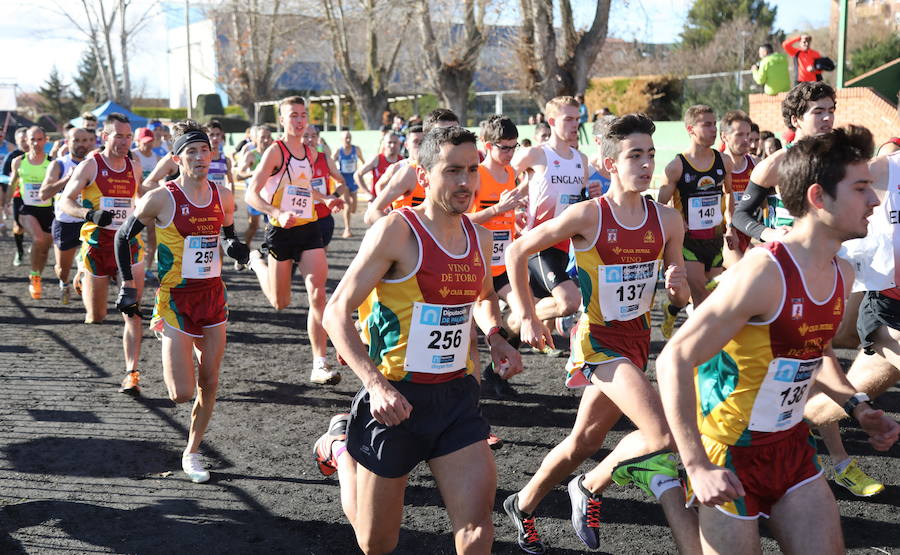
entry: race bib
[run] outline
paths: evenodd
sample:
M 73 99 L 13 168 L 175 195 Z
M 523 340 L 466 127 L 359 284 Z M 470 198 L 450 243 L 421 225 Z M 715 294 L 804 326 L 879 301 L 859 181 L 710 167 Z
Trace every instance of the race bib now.
M 208 176 L 208 180 L 214 184 L 220 186 L 225 186 L 225 175 L 221 173 L 209 173 Z
M 457 371 L 466 368 L 471 331 L 472 303 L 452 306 L 415 302 L 413 308 L 404 366 L 405 371 L 439 374 Z
M 346 174 L 350 174 L 356 171 L 357 160 L 355 155 L 351 158 L 340 158 L 340 172 Z
M 598 267 L 598 292 L 601 312 L 605 321 L 625 321 L 633 319 L 649 311 L 651 307 L 657 281 L 659 260 L 654 261 L 619 265 L 602 265 Z
M 578 203 L 582 200 L 582 196 L 579 194 L 560 194 L 558 201 L 556 205 L 556 209 L 554 217 L 558 216 L 567 208 L 571 205 Z
M 492 233 L 493 238 L 491 260 L 491 267 L 505 266 L 505 250 L 512 240 L 511 233 L 509 230 L 501 231 L 494 230 Z
M 812 382 L 822 363 L 822 357 L 804 360 L 785 358 L 776 358 L 770 362 L 767 373 L 757 395 L 751 412 L 749 429 L 753 431 L 766 432 L 782 431 L 791 428 L 802 420 L 805 405 Z
M 184 238 L 182 265 L 182 278 L 189 279 L 204 279 L 217 277 L 221 276 L 221 264 L 218 235 L 195 235 Z
M 41 187 L 41 183 L 24 183 L 22 189 L 22 199 L 24 204 L 30 206 L 49 206 L 49 201 L 44 201 L 40 199 L 39 191 Z
M 717 226 L 721 223 L 723 219 L 721 207 L 721 194 L 694 197 L 688 198 L 688 226 L 689 230 L 703 230 L 712 228 Z
M 311 189 L 294 185 L 286 185 L 281 200 L 280 209 L 294 213 L 298 218 L 307 220 L 312 218 L 312 198 Z
M 316 177 L 311 180 L 311 187 L 318 192 L 323 195 L 327 195 L 328 194 L 325 177 Z
M 112 213 L 113 217 L 113 222 L 109 225 L 104 228 L 114 230 L 119 228 L 124 222 L 134 211 L 134 202 L 133 198 L 113 197 L 101 197 L 100 202 L 100 209 Z

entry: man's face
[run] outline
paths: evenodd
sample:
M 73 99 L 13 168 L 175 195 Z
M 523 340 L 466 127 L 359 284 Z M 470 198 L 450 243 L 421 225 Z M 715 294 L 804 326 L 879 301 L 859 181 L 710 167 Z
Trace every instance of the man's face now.
M 68 144 L 70 152 L 73 158 L 78 159 L 83 159 L 87 154 L 95 145 L 95 136 L 91 133 L 83 129 L 75 128 L 69 131 L 68 140 Z
M 280 109 L 280 121 L 282 126 L 287 134 L 292 136 L 301 137 L 307 126 L 308 122 L 307 110 L 305 105 L 301 104 L 283 105 Z
M 767 49 L 762 47 L 761 46 L 758 50 L 758 55 L 760 59 L 761 59 L 765 58 L 768 54 Z
M 536 128 L 535 140 L 536 144 L 540 145 L 548 141 L 551 134 L 551 130 L 546 128 Z
M 308 126 L 304 131 L 302 137 L 302 144 L 312 149 L 316 149 L 318 142 L 318 134 L 312 126 Z
M 27 136 L 27 131 L 23 131 L 23 132 L 15 134 L 16 145 L 18 149 L 24 152 L 28 152 L 30 147 Z
M 188 144 L 180 154 L 173 157 L 180 167 L 182 173 L 192 178 L 202 180 L 207 178 L 212 156 L 212 151 L 206 143 L 202 142 L 194 142 Z
M 502 139 L 495 143 L 486 143 L 488 152 L 488 154 L 493 161 L 503 166 L 509 165 L 514 154 L 519 145 L 517 139 Z
M 272 144 L 273 140 L 271 131 L 267 128 L 263 128 L 258 132 L 257 139 L 256 143 L 259 150 L 263 152 Z
M 715 115 L 712 113 L 704 113 L 699 115 L 693 124 L 687 126 L 688 132 L 694 142 L 703 146 L 710 147 L 714 144 L 717 134 Z
M 551 127 L 552 131 L 560 141 L 567 143 L 577 142 L 578 138 L 579 113 L 579 109 L 573 106 L 565 105 L 558 108 L 558 112 L 554 117 L 550 117 L 548 121 Z
M 352 145 L 352 136 L 350 132 L 348 131 L 343 134 L 343 144 L 348 147 Z
M 209 138 L 213 152 L 218 152 L 224 140 L 224 133 L 222 129 L 216 128 L 210 128 L 207 134 Z
M 26 135 L 29 148 L 29 152 L 43 152 L 47 140 L 46 135 L 43 130 L 33 129 L 29 129 Z
M 830 97 L 825 97 L 814 101 L 809 101 L 806 111 L 799 120 L 794 116 L 792 116 L 792 121 L 797 129 L 801 131 L 804 136 L 812 136 L 819 135 L 831 132 L 834 126 L 835 106 L 834 100 Z
M 92 133 L 96 134 L 97 127 L 98 125 L 96 120 L 83 120 L 83 128 L 88 131 Z
M 427 172 L 421 169 L 427 180 L 427 195 L 434 205 L 443 210 L 448 214 L 465 214 L 469 209 L 473 198 L 479 187 L 479 176 L 478 172 L 479 158 L 475 143 L 464 143 L 459 145 L 447 144 L 442 145 L 438 162 Z
M 603 163 L 605 168 L 609 173 L 618 175 L 619 182 L 625 191 L 637 192 L 642 193 L 649 189 L 655 167 L 655 150 L 653 141 L 651 136 L 643 133 L 633 133 L 625 138 L 620 144 L 621 149 L 616 158 L 604 158 Z
M 397 156 L 399 152 L 400 144 L 399 138 L 395 135 L 389 134 L 385 139 L 384 148 L 384 152 L 385 156 L 392 157 Z
M 420 133 L 410 133 L 407 135 L 406 146 L 410 156 L 410 158 L 414 160 L 418 158 L 419 147 L 420 147 L 424 137 L 424 133 L 418 132 Z
M 742 156 L 750 151 L 750 124 L 744 121 L 733 121 L 722 137 L 728 149 L 733 155 Z
M 823 192 L 824 213 L 820 216 L 830 227 L 836 230 L 841 241 L 858 238 L 866 236 L 868 228 L 868 217 L 873 213 L 873 208 L 879 204 L 877 197 L 871 186 L 873 177 L 865 161 L 848 164 L 845 175 L 838 185 L 833 199 Z
M 798 46 L 800 50 L 804 51 L 809 50 L 811 45 L 812 37 L 808 35 L 803 35 L 800 39 Z
M 749 135 L 749 150 L 752 154 L 758 152 L 760 137 L 760 133 L 757 131 L 751 131 Z
M 107 154 L 113 158 L 122 158 L 126 157 L 133 139 L 133 134 L 130 124 L 117 121 L 115 121 L 113 126 L 106 125 L 102 134 Z

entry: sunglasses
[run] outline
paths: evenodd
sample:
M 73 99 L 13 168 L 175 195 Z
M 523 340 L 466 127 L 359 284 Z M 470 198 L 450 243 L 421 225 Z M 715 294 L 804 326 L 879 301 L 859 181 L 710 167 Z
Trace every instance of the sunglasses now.
M 510 152 L 515 150 L 520 146 L 518 142 L 514 145 L 509 146 L 505 146 L 497 144 L 494 145 L 494 148 L 496 148 L 502 152 Z

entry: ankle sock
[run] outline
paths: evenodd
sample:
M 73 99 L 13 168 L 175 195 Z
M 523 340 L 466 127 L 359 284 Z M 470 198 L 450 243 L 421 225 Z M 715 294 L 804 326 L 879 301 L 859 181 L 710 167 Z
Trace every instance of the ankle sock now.
M 848 457 L 842 461 L 834 464 L 834 472 L 838 474 L 844 471 L 848 467 L 852 460 L 852 459 Z

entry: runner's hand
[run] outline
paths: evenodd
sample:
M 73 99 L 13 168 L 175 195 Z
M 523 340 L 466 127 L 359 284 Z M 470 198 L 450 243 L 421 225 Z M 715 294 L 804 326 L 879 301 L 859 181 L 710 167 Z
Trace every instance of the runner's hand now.
M 548 327 L 542 322 L 538 320 L 523 319 L 521 325 L 520 336 L 522 341 L 540 350 L 544 350 L 545 346 L 555 347 L 553 341 L 551 333 Z
M 691 487 L 698 501 L 707 506 L 717 506 L 744 496 L 745 492 L 737 476 L 730 470 L 710 464 L 710 466 L 688 472 L 690 481 Z
M 116 308 L 125 315 L 129 317 L 141 317 L 141 312 L 139 306 L 139 301 L 136 288 L 131 287 L 127 287 L 123 285 L 120 289 L 116 304 Z
M 225 252 L 227 255 L 241 264 L 246 265 L 249 261 L 250 250 L 248 246 L 237 239 L 231 238 L 227 238 L 224 240 Z
M 594 182 L 589 182 L 588 187 L 588 194 L 590 198 L 598 198 L 602 196 L 602 184 L 597 181 L 592 181 Z
M 738 240 L 735 229 L 729 225 L 726 229 L 724 236 L 725 242 L 728 249 L 733 250 L 737 250 L 738 244 Z
M 325 202 L 326 206 L 333 212 L 339 212 L 344 206 L 344 202 L 341 198 L 329 197 Z
M 295 213 L 288 211 L 279 211 L 277 217 L 274 218 L 283 228 L 287 228 L 291 227 L 296 218 Z
M 101 227 L 105 227 L 109 225 L 113 222 L 113 215 L 111 212 L 103 210 L 88 210 L 85 216 L 85 221 L 90 221 Z
M 523 371 L 523 366 L 521 354 L 502 337 L 498 334 L 494 334 L 490 345 L 490 354 L 494 367 L 501 378 L 507 379 Z
M 495 207 L 498 215 L 511 210 L 524 206 L 524 201 L 522 198 L 522 191 L 517 188 L 513 188 L 501 193 L 500 197 Z
M 401 393 L 389 383 L 387 384 L 380 384 L 368 391 L 370 400 L 370 411 L 374 419 L 385 426 L 397 426 L 409 417 L 413 408 Z
M 673 265 L 669 265 L 665 272 L 665 286 L 669 294 L 675 296 L 686 284 L 686 271 L 683 266 Z
M 884 411 L 873 409 L 861 409 L 859 414 L 858 421 L 863 430 L 870 436 L 869 441 L 877 451 L 886 451 L 897 441 L 900 434 L 900 424 L 884 414 Z

